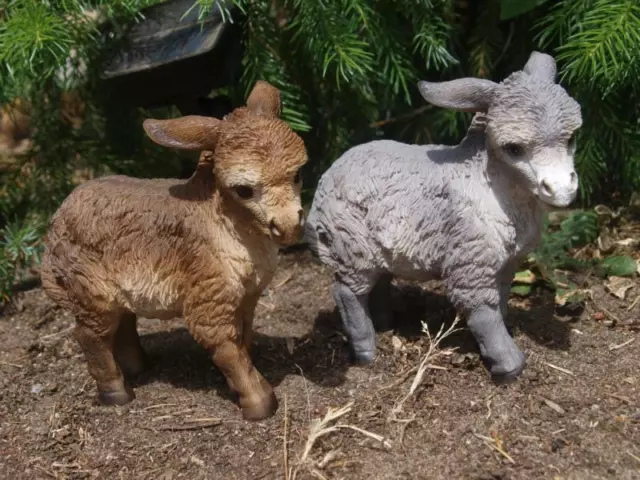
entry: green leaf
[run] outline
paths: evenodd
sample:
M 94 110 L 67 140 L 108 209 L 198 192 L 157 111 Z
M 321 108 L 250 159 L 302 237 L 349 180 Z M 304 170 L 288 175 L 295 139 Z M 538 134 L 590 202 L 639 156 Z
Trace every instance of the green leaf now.
M 523 270 L 525 271 L 516 272 L 513 282 L 518 284 L 522 284 L 529 285 L 533 284 L 537 281 L 535 274 L 530 270 Z
M 511 288 L 511 293 L 515 294 L 516 295 L 525 297 L 530 295 L 532 291 L 532 285 L 513 285 Z
M 602 261 L 599 266 L 600 274 L 604 276 L 617 276 L 622 277 L 627 276 L 631 276 L 637 271 L 637 265 L 635 260 L 628 256 L 620 255 L 622 256 L 616 256 L 610 257 Z
M 540 5 L 544 4 L 548 0 L 501 0 L 501 9 L 500 20 L 507 20 L 519 16 L 532 10 Z

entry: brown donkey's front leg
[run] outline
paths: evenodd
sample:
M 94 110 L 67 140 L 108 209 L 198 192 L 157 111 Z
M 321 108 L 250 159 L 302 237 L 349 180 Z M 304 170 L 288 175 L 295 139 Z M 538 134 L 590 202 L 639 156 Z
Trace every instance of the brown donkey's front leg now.
M 194 338 L 212 354 L 213 361 L 226 377 L 229 387 L 239 395 L 239 402 L 244 418 L 248 420 L 261 420 L 274 414 L 277 409 L 278 403 L 272 388 L 254 366 L 250 358 L 246 344 L 247 338 L 243 303 L 246 299 L 240 297 L 229 290 L 222 280 L 213 280 L 198 286 L 198 290 L 191 293 L 185 304 L 184 316 L 190 331 Z

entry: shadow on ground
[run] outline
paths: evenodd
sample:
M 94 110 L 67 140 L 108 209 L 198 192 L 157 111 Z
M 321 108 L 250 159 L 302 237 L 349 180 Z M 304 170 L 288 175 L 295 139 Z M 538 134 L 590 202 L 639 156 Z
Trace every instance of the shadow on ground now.
M 302 337 L 276 337 L 254 333 L 251 356 L 255 366 L 272 386 L 277 387 L 288 375 L 304 375 L 305 379 L 321 386 L 330 387 L 338 386 L 344 383 L 346 370 L 351 366 L 349 352 L 334 312 L 320 311 L 310 332 Z M 176 387 L 197 390 L 214 390 L 223 398 L 232 399 L 232 395 L 221 372 L 216 368 L 207 352 L 191 336 L 185 327 L 169 331 L 162 331 L 141 335 L 141 341 L 149 360 L 149 368 L 132 382 L 135 387 L 156 381 L 166 382 Z
M 455 317 L 456 311 L 444 294 L 440 292 L 427 290 L 415 285 L 404 284 L 393 288 L 392 295 L 393 323 L 392 327 L 398 335 L 409 340 L 414 340 L 421 336 L 421 320 L 426 322 L 432 335 L 435 335 L 443 324 L 445 329 L 449 327 Z M 553 293 L 541 289 L 534 300 L 530 309 L 526 310 L 510 306 L 506 324 L 509 332 L 513 335 L 519 332 L 523 333 L 536 343 L 550 349 L 567 351 L 570 347 L 570 322 L 560 320 L 555 316 Z M 443 342 L 443 346 L 456 347 L 460 353 L 478 352 L 478 347 L 472 335 L 465 327 L 453 334 Z M 572 316 L 579 316 L 581 312 L 572 312 Z
M 254 334 L 251 356 L 256 367 L 270 384 L 276 388 L 288 375 L 302 375 L 314 384 L 327 387 L 335 387 L 344 384 L 347 369 L 353 365 L 350 351 L 344 335 L 337 312 L 323 310 L 317 316 L 310 332 L 302 337 L 279 337 Z M 232 399 L 232 395 L 227 386 L 224 377 L 214 365 L 206 351 L 195 342 L 185 327 L 176 330 L 156 332 L 142 336 L 142 342 L 150 361 L 150 368 L 136 379 L 133 385 L 141 385 L 155 381 L 167 382 L 179 388 L 207 390 L 212 389 L 223 398 Z M 393 320 L 391 328 L 399 336 L 409 341 L 416 341 L 421 335 L 421 320 L 425 320 L 433 336 L 443 324 L 446 329 L 455 317 L 455 310 L 443 293 L 426 290 L 416 285 L 404 284 L 393 287 L 392 298 Z M 541 293 L 529 310 L 510 308 L 506 324 L 511 333 L 522 332 L 535 342 L 549 349 L 567 351 L 570 347 L 570 324 L 555 318 L 552 294 Z M 478 353 L 478 347 L 473 337 L 465 327 L 444 340 L 442 347 L 455 347 L 460 354 Z

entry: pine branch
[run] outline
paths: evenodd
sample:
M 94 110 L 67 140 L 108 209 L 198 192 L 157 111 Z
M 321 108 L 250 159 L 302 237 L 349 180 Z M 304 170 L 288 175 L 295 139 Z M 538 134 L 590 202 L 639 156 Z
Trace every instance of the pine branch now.
M 569 36 L 566 43 L 558 48 L 557 61 L 564 63 L 562 75 L 571 85 L 576 83 L 593 85 L 606 94 L 619 85 L 636 80 L 640 69 L 640 61 L 638 53 L 640 49 L 640 3 L 636 0 L 620 0 L 613 2 L 606 0 L 596 0 L 591 10 L 586 11 L 580 25 L 580 29 Z
M 472 75 L 476 77 L 491 77 L 495 66 L 495 60 L 500 56 L 504 39 L 503 33 L 499 27 L 500 8 L 500 4 L 498 0 L 488 0 L 481 10 L 468 41 L 469 51 L 469 56 Z
M 291 0 L 291 7 L 293 20 L 288 27 L 295 32 L 292 37 L 299 47 L 304 48 L 311 58 L 321 59 L 321 76 L 326 79 L 332 72 L 336 87 L 340 87 L 341 83 L 360 82 L 366 81 L 366 76 L 374 70 L 374 54 L 370 51 L 371 46 L 358 36 L 359 22 L 354 22 L 353 18 L 343 15 L 340 2 L 329 2 L 325 3 L 321 0 Z
M 267 2 L 257 2 L 245 4 L 239 3 L 240 7 L 247 13 L 247 19 L 244 38 L 245 51 L 243 59 L 243 69 L 242 81 L 244 89 L 244 99 L 259 79 L 268 81 L 279 89 L 283 106 L 282 117 L 294 130 L 307 132 L 310 128 L 308 116 L 308 110 L 302 99 L 302 93 L 300 88 L 292 79 L 289 73 L 287 63 L 282 57 L 282 50 L 286 50 L 287 46 L 282 44 L 281 32 L 277 28 L 271 11 Z
M 449 45 L 453 28 L 447 21 L 452 19 L 451 2 L 443 1 L 433 2 L 429 0 L 419 1 L 405 0 L 405 7 L 415 33 L 413 40 L 413 52 L 421 55 L 424 59 L 424 64 L 428 70 L 442 70 L 459 63 L 450 50 Z
M 539 32 L 535 39 L 539 46 L 543 48 L 548 48 L 554 45 L 560 45 L 565 44 L 570 36 L 582 30 L 582 22 L 585 14 L 594 7 L 594 0 L 573 0 L 569 1 L 559 1 L 537 22 L 535 27 Z

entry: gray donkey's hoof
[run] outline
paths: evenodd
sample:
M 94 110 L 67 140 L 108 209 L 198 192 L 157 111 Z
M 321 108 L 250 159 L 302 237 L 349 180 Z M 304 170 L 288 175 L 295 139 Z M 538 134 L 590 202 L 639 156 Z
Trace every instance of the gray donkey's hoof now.
M 492 381 L 498 385 L 506 385 L 515 382 L 524 371 L 526 363 L 525 358 L 522 352 L 518 351 L 518 358 L 507 364 L 512 368 L 504 368 L 504 365 L 494 365 L 491 370 Z
M 353 360 L 356 365 L 361 366 L 366 366 L 370 365 L 374 362 L 375 358 L 375 352 L 371 351 L 361 351 L 359 352 L 353 352 Z
M 524 366 L 516 369 L 510 372 L 503 374 L 492 374 L 492 379 L 495 384 L 500 385 L 505 385 L 513 383 L 517 380 L 524 370 Z

